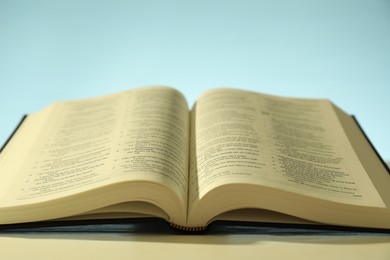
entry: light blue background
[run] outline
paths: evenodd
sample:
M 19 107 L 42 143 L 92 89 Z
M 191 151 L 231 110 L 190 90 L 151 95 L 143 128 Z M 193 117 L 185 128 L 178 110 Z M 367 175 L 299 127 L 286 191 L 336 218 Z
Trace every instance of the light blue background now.
M 5 140 L 24 113 L 36 111 L 57 100 L 89 97 L 145 85 L 168 85 L 181 89 L 191 105 L 204 90 L 219 86 L 249 89 L 265 93 L 289 96 L 329 98 L 346 111 L 355 114 L 378 150 L 385 159 L 390 159 L 390 121 L 390 0 L 281 1 L 117 1 L 0 1 L 0 144 Z

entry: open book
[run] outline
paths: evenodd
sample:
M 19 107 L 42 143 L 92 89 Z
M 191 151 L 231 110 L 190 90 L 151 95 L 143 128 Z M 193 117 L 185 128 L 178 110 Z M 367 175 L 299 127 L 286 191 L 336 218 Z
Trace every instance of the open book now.
M 120 93 L 89 99 L 55 103 L 40 111 L 27 116 L 0 155 L 0 224 L 6 224 L 58 220 L 146 217 L 159 217 L 184 230 L 200 230 L 215 220 L 227 220 L 296 223 L 318 223 L 343 226 L 390 229 L 390 176 L 387 169 L 360 129 L 355 120 L 327 100 L 286 98 L 233 89 L 216 89 L 203 93 L 190 111 L 183 95 L 174 89 L 166 87 L 145 87 Z

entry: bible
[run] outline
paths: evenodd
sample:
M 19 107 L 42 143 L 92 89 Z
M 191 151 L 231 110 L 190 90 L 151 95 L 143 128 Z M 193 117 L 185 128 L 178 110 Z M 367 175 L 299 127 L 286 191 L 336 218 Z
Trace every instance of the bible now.
M 390 176 L 387 168 L 360 128 L 355 119 L 328 100 L 281 97 L 241 90 L 225 88 L 212 89 L 201 95 L 190 110 L 183 95 L 172 87 L 145 87 L 88 99 L 57 102 L 26 117 L 0 153 L 0 225 L 57 221 L 142 218 L 155 217 L 165 220 L 178 229 L 193 231 L 202 230 L 214 221 L 220 220 L 271 223 L 313 224 L 390 230 Z

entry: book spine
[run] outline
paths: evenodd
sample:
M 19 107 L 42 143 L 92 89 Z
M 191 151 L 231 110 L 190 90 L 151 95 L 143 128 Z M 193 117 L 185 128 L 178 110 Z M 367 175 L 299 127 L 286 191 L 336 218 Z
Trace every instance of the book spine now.
M 183 226 L 172 223 L 170 223 L 170 226 L 175 229 L 182 231 L 191 232 L 198 232 L 203 231 L 207 228 L 205 226 L 203 227 L 204 226 L 197 227 L 193 227 Z

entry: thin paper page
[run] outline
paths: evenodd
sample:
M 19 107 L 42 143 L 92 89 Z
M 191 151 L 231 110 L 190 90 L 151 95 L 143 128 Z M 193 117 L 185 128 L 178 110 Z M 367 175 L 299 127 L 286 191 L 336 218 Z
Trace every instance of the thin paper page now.
M 119 181 L 136 180 L 157 182 L 166 185 L 176 192 L 181 199 L 186 202 L 188 169 L 188 109 L 185 101 L 181 94 L 171 88 L 144 88 L 112 95 L 86 100 L 66 102 L 56 104 L 47 120 L 30 153 L 28 161 L 24 162 L 13 183 L 5 197 L 11 203 L 20 203 L 44 200 L 98 187 Z
M 211 91 L 202 96 L 197 102 L 196 111 L 195 127 L 196 145 L 192 147 L 191 184 L 191 200 L 195 201 L 217 186 L 229 183 L 244 183 L 264 185 L 323 199 L 359 205 L 384 206 L 383 202 L 364 170 L 354 152 L 328 101 L 282 98 L 235 90 L 224 89 Z

